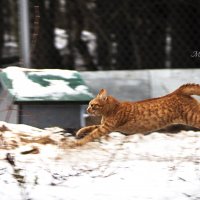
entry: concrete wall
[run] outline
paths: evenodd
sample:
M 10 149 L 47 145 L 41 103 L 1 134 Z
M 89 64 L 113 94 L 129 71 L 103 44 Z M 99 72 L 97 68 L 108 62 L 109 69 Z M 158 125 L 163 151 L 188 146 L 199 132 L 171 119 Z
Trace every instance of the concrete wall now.
M 165 69 L 163 70 L 155 70 L 121 71 L 109 71 L 87 72 L 80 72 L 83 78 L 91 89 L 94 94 L 97 94 L 100 89 L 103 88 L 107 89 L 110 94 L 122 100 L 128 100 L 132 101 L 161 96 L 171 92 L 183 84 L 188 83 L 200 83 L 200 69 L 177 69 L 171 70 Z

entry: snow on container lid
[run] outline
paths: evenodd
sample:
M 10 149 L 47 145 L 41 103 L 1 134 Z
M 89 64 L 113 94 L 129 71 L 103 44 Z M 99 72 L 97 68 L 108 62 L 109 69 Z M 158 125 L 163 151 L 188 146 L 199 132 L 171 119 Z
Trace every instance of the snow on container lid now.
M 29 69 L 17 67 L 8 67 L 1 70 L 0 76 L 1 82 L 3 86 L 13 97 L 15 103 L 26 102 L 82 102 L 86 102 L 90 101 L 93 97 L 92 93 L 89 90 L 88 86 L 86 85 L 79 72 L 71 70 L 49 69 Z

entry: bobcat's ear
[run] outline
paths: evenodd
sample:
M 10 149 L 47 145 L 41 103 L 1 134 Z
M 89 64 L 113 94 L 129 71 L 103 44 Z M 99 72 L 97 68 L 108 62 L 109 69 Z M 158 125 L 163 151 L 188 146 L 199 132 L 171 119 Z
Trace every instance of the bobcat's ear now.
M 107 91 L 105 89 L 101 89 L 98 95 L 96 96 L 102 100 L 107 100 Z

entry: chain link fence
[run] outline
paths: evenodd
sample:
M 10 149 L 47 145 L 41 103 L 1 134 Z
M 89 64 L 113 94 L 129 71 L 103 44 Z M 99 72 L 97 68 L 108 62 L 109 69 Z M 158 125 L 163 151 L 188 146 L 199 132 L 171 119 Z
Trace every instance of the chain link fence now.
M 18 28 L 18 14 L 17 1 L 7 0 L 0 0 L 0 67 L 2 67 L 5 65 L 13 63 L 17 63 L 19 59 L 19 55 Z
M 38 68 L 55 68 L 66 69 L 89 70 L 111 70 L 134 69 L 178 68 L 198 68 L 200 65 L 200 42 L 199 38 L 200 32 L 200 2 L 197 0 L 185 1 L 187 0 L 142 0 L 108 0 L 45 0 L 41 1 L 37 0 L 30 0 L 29 3 L 31 35 L 33 33 L 35 17 L 34 10 L 34 6 L 39 6 L 39 13 L 40 17 L 36 42 L 31 59 L 32 63 L 31 67 Z M 1 65 L 16 63 L 19 59 L 19 46 L 18 37 L 19 33 L 18 22 L 18 15 L 19 10 L 17 1 L 7 0 L 0 0 L 0 60 Z

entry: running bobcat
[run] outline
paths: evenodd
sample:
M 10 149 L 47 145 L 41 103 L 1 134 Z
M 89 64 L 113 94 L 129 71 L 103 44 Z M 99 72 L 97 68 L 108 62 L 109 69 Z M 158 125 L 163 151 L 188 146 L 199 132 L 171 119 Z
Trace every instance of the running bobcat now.
M 89 105 L 87 109 L 88 113 L 92 115 L 98 116 L 102 116 L 101 125 L 95 125 L 82 128 L 76 133 L 77 138 L 83 137 L 85 135 L 85 137 L 76 141 L 76 145 L 82 145 L 95 139 L 108 134 L 113 131 L 117 131 L 127 135 L 130 135 L 136 133 L 145 133 L 157 130 L 165 127 L 171 124 L 183 124 L 195 127 L 200 129 L 200 103 L 189 95 L 200 95 L 200 85 L 196 84 L 185 84 L 173 92 L 165 96 L 136 102 L 121 102 L 111 96 L 108 96 L 106 90 L 102 89 L 97 96 L 97 97 L 90 101 Z

